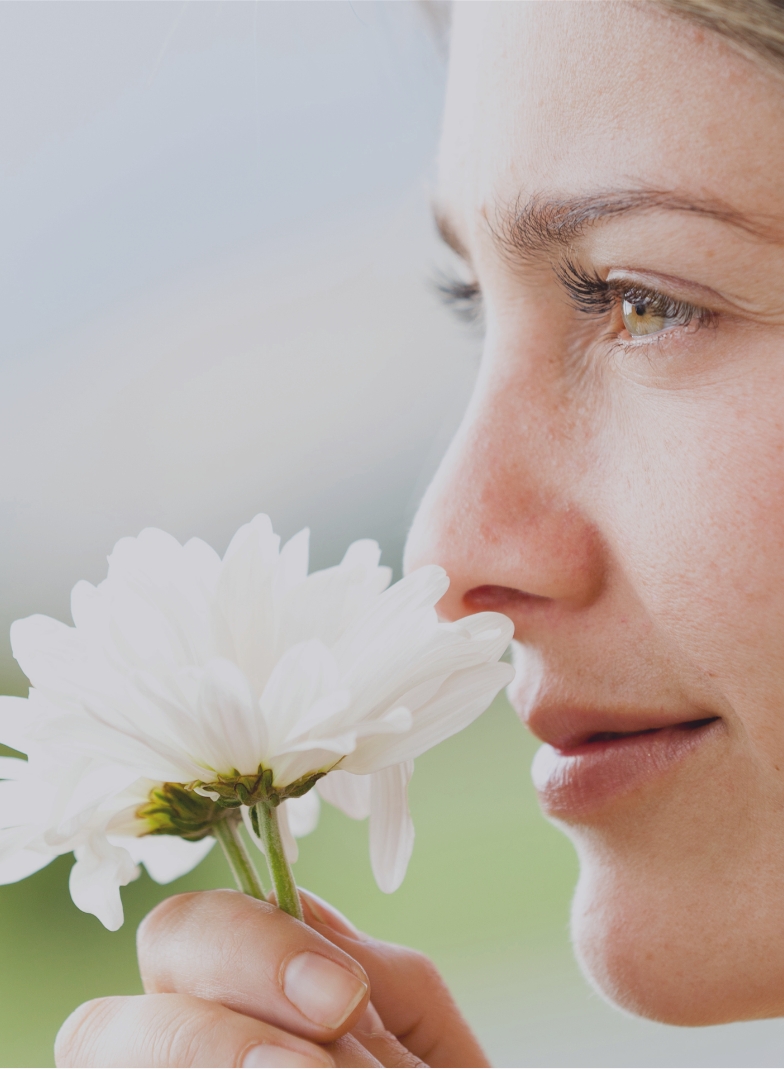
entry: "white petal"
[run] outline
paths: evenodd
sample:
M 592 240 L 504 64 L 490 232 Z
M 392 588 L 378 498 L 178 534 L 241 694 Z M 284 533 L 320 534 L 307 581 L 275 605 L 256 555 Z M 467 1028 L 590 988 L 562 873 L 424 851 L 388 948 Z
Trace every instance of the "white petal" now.
M 0 699 L 0 742 L 23 753 L 27 753 L 28 738 L 41 716 L 41 705 L 37 706 L 28 699 L 3 695 Z
M 195 580 L 199 582 L 204 592 L 211 597 L 214 593 L 219 578 L 221 567 L 221 559 L 214 549 L 201 539 L 192 538 L 183 546 L 183 553 L 189 569 Z
M 255 699 L 248 681 L 239 668 L 228 660 L 222 658 L 211 660 L 206 666 L 199 691 L 196 710 L 199 722 L 199 735 L 202 742 L 198 755 L 200 762 L 220 773 L 228 773 L 234 768 L 245 774 L 255 774 L 266 750 L 267 742 L 264 722 L 257 710 Z
M 284 803 L 277 808 L 279 828 L 282 842 L 285 854 L 290 864 L 297 862 L 299 852 L 297 843 L 291 830 L 289 822 L 289 813 Z
M 356 541 L 349 546 L 340 565 L 340 569 L 360 570 L 365 573 L 365 583 L 369 594 L 378 595 L 388 587 L 392 577 L 392 569 L 388 567 L 379 565 L 381 551 L 376 541 L 365 539 Z
M 356 746 L 357 735 L 356 731 L 350 731 L 338 736 L 320 738 L 313 740 L 307 740 L 292 744 L 288 744 L 281 750 L 274 763 L 274 768 L 279 768 L 281 764 L 281 759 L 287 755 L 297 753 L 314 753 L 315 757 L 312 766 L 313 772 L 322 770 L 324 762 L 321 756 L 325 753 L 343 755 L 353 752 Z M 277 787 L 284 785 L 277 774 L 274 781 Z
M 365 819 L 370 813 L 371 777 L 353 774 L 336 768 L 316 783 L 316 788 L 323 799 L 336 807 L 353 819 Z
M 290 830 L 295 837 L 300 838 L 309 834 L 315 829 L 318 823 L 320 812 L 320 803 L 319 796 L 313 788 L 305 794 L 298 798 L 287 799 L 283 804 L 286 808 Z
M 445 682 L 431 701 L 417 710 L 411 731 L 401 736 L 378 736 L 360 740 L 355 752 L 344 759 L 340 766 L 347 770 L 363 774 L 374 772 L 391 764 L 413 759 L 445 739 L 465 728 L 486 709 L 497 694 L 510 680 L 514 674 L 512 667 L 504 662 L 476 666 L 454 674 Z
M 25 827 L 29 825 L 33 826 L 27 836 L 28 840 L 36 834 L 34 826 L 45 822 L 55 790 L 54 786 L 44 783 L 37 783 L 24 775 L 21 779 L 0 781 L 0 828 L 8 829 Z M 5 847 L 0 842 L 0 854 Z
M 12 622 L 10 632 L 13 655 L 32 684 L 53 693 L 70 693 L 86 667 L 88 656 L 87 648 L 75 629 L 44 615 L 37 614 Z
M 514 679 L 508 687 L 507 692 L 510 699 L 519 716 L 524 719 L 535 703 L 544 678 L 544 662 L 542 656 L 535 648 L 513 640 L 512 645 L 512 661 L 516 674 Z
M 214 802 L 218 801 L 220 797 L 219 793 L 215 791 L 212 791 L 204 787 L 199 786 L 194 788 L 194 792 L 199 795 L 210 799 Z
M 108 797 L 123 791 L 139 778 L 135 770 L 120 766 L 101 763 L 93 763 L 80 769 L 78 779 L 67 793 L 67 800 L 57 815 L 57 823 L 62 824 L 85 811 L 93 808 Z
M 369 647 L 378 646 L 380 652 L 388 643 L 388 633 L 401 634 L 401 620 L 406 622 L 405 634 L 416 635 L 420 619 L 433 628 L 438 626 L 434 606 L 446 592 L 450 581 L 441 567 L 430 565 L 416 570 L 374 599 L 366 611 L 360 614 L 347 629 L 333 651 L 339 663 L 349 664 L 365 658 Z
M 19 758 L 5 757 L 0 757 L 0 780 L 15 780 L 21 777 L 27 770 L 28 762 Z
M 309 530 L 305 528 L 292 537 L 282 548 L 280 552 L 276 582 L 275 595 L 279 598 L 287 591 L 297 586 L 307 578 L 309 551 Z
M 333 656 L 322 642 L 315 640 L 301 643 L 291 649 L 278 661 L 261 696 L 260 703 L 269 734 L 271 748 L 274 753 L 300 720 L 321 697 L 341 689 L 339 675 Z
M 4 885 L 17 882 L 35 873 L 50 863 L 54 858 L 54 854 L 48 855 L 35 851 L 22 849 L 8 855 L 0 860 L 0 885 Z
M 209 836 L 196 842 L 191 842 L 172 835 L 148 835 L 137 838 L 112 837 L 111 841 L 116 845 L 124 847 L 136 863 L 142 863 L 153 880 L 160 884 L 166 884 L 189 872 L 197 866 L 215 844 L 215 840 Z
M 77 907 L 85 912 L 94 914 L 111 932 L 120 928 L 123 922 L 123 911 L 119 888 L 138 877 L 139 870 L 125 849 L 112 845 L 103 835 L 95 834 L 84 844 L 75 850 L 76 862 L 70 873 L 69 884 L 72 899 Z
M 486 661 L 496 660 L 501 657 L 512 641 L 514 630 L 514 624 L 507 616 L 494 612 L 485 612 L 472 615 L 442 626 L 466 635 L 471 638 L 473 643 L 481 643 L 483 647 L 483 655 Z
M 413 762 L 405 762 L 375 773 L 371 778 L 370 851 L 372 869 L 379 888 L 386 893 L 394 892 L 403 881 L 413 848 L 415 832 L 408 805 L 407 788 L 413 769 Z
M 249 680 L 256 696 L 261 693 L 274 663 L 275 623 L 273 596 L 273 583 L 278 561 L 279 537 L 275 535 L 268 517 L 260 515 L 240 529 L 232 540 L 223 561 L 215 596 L 214 623 L 218 652 L 238 665 Z
M 319 699 L 301 716 L 297 720 L 286 737 L 280 745 L 286 745 L 305 736 L 314 740 L 318 739 L 321 734 L 328 735 L 334 733 L 328 729 L 329 722 L 335 717 L 347 710 L 350 704 L 350 692 L 344 689 L 335 691 Z
M 211 653 L 212 638 L 209 606 L 211 591 L 204 583 L 203 569 L 194 565 L 198 549 L 188 551 L 169 535 L 156 529 L 146 529 L 135 539 L 122 539 L 109 557 L 109 573 L 107 579 L 96 588 L 104 608 L 98 603 L 90 605 L 89 600 L 79 603 L 82 593 L 75 587 L 72 599 L 72 607 L 79 631 L 90 631 L 90 641 L 103 648 L 120 664 L 141 666 L 199 664 Z M 109 625 L 109 634 L 102 640 L 94 625 L 100 626 L 102 617 Z
M 348 547 L 339 567 L 352 569 L 359 568 L 369 571 L 374 570 L 378 567 L 381 555 L 380 547 L 376 541 L 368 539 L 362 539 L 354 542 Z
M 280 538 L 274 534 L 270 518 L 264 514 L 258 514 L 247 524 L 241 526 L 232 539 L 224 556 L 224 565 L 240 556 L 251 557 L 262 571 L 268 571 L 274 567 L 278 557 Z

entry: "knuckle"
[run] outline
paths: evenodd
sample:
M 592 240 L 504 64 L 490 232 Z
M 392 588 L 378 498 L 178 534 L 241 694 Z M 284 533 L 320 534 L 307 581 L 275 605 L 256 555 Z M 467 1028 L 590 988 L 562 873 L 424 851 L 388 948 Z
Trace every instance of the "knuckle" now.
M 71 1013 L 59 1030 L 55 1040 L 55 1062 L 58 1067 L 88 1066 L 101 1064 L 96 1059 L 101 1036 L 109 1025 L 122 999 L 115 997 L 95 999 L 84 1003 Z
M 175 1066 L 188 1067 L 198 1065 L 205 1050 L 209 1050 L 211 1046 L 210 1040 L 217 1027 L 216 1015 L 208 1004 L 196 1007 L 192 1006 L 182 1007 L 179 1012 L 172 1016 L 167 1014 L 160 1019 L 153 1018 L 148 1022 L 145 1048 L 152 1053 L 152 1064 L 160 1066 Z
M 445 985 L 438 969 L 429 957 L 419 951 L 405 948 L 403 952 L 403 964 L 415 983 L 419 986 L 439 989 Z

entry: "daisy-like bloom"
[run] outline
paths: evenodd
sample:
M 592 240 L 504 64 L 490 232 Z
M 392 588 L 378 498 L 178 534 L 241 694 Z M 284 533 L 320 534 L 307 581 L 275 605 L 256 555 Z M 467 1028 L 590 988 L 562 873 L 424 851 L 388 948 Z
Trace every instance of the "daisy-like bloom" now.
M 33 874 L 61 854 L 74 852 L 76 860 L 69 878 L 72 899 L 80 909 L 95 914 L 110 931 L 120 928 L 124 917 L 119 889 L 139 876 L 141 862 L 155 881 L 163 885 L 193 869 L 215 843 L 212 837 L 196 842 L 148 835 L 149 829 L 131 818 L 139 804 L 147 800 L 149 786 L 141 780 L 125 791 L 118 790 L 134 773 L 123 767 L 108 765 L 87 756 L 64 762 L 29 744 L 30 759 L 0 758 L 0 884 L 12 883 Z
M 81 581 L 72 592 L 73 628 L 43 615 L 17 621 L 12 628 L 12 650 L 34 688 L 24 704 L 28 731 L 49 750 L 128 770 L 126 787 L 146 780 L 146 796 L 130 810 L 136 833 L 187 837 L 194 822 L 226 843 L 240 813 L 267 854 L 278 891 L 280 854 L 294 851 L 289 822 L 312 826 L 318 814 L 311 787 L 355 818 L 370 815 L 371 862 L 380 888 L 391 892 L 402 882 L 413 845 L 413 828 L 407 804 L 407 786 L 416 756 L 471 723 L 511 679 L 513 668 L 498 661 L 511 640 L 512 622 L 498 613 L 480 613 L 451 624 L 439 623 L 434 607 L 449 586 L 446 574 L 438 566 L 423 567 L 388 589 L 390 570 L 379 566 L 379 548 L 373 541 L 354 542 L 339 566 L 308 575 L 307 531 L 295 536 L 282 549 L 267 517 L 260 515 L 236 534 L 223 560 L 204 542 L 194 539 L 183 546 L 164 532 L 150 529 L 119 542 L 110 556 L 108 578 L 96 587 Z M 17 699 L 13 708 L 0 704 L 0 742 L 6 724 L 22 715 Z

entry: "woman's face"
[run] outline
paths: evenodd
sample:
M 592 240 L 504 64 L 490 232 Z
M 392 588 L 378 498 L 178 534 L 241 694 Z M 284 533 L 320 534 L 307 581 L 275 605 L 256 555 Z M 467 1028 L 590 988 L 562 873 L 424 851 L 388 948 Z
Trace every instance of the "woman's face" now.
M 711 34 L 646 4 L 592 3 L 457 4 L 437 203 L 444 235 L 464 258 L 481 292 L 486 330 L 484 357 L 470 410 L 423 503 L 409 541 L 407 566 L 438 561 L 453 577 L 442 611 L 451 618 L 489 607 L 514 618 L 520 658 L 539 665 L 538 690 L 523 672 L 512 701 L 543 744 L 533 769 L 543 808 L 573 839 L 582 863 L 572 920 L 577 950 L 591 976 L 611 998 L 644 1015 L 688 1025 L 784 1013 L 784 85 Z

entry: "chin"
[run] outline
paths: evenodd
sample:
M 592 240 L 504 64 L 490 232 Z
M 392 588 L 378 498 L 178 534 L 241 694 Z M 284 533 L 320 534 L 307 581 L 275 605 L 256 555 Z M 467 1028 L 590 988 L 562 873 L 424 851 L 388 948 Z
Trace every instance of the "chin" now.
M 691 894 L 682 886 L 665 886 L 656 872 L 612 870 L 606 858 L 587 857 L 581 848 L 581 874 L 572 907 L 572 936 L 577 960 L 590 983 L 609 1003 L 632 1014 L 671 1025 L 702 1026 L 784 1015 L 784 937 L 771 939 L 770 932 L 775 930 L 768 915 L 760 932 L 754 932 L 755 920 L 762 919 L 747 898 L 744 909 L 727 908 L 740 889 L 730 877 L 722 887 L 708 888 L 695 870 Z

